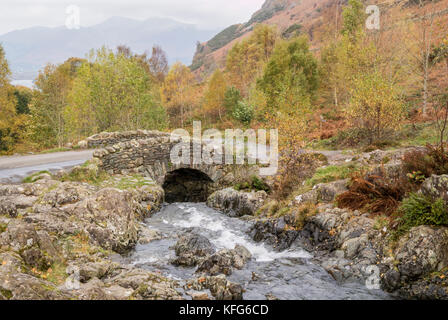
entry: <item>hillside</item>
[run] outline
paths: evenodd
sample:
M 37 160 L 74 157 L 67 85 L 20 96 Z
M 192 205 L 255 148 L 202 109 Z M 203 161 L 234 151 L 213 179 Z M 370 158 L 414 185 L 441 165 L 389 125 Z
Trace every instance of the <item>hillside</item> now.
M 191 68 L 197 75 L 208 76 L 216 67 L 223 67 L 228 50 L 236 43 L 249 36 L 257 23 L 276 25 L 279 33 L 286 38 L 297 31 L 308 34 L 313 50 L 319 49 L 321 43 L 337 30 L 339 30 L 341 25 L 340 13 L 343 6 L 347 4 L 348 0 L 266 0 L 261 9 L 253 14 L 248 22 L 231 26 L 222 31 L 206 42 L 198 44 Z M 368 0 L 366 4 L 377 4 L 381 10 L 382 26 L 387 23 L 388 27 L 396 21 L 404 19 L 415 19 L 427 12 L 427 7 L 419 8 L 417 0 Z M 439 15 L 448 16 L 448 0 L 436 1 L 436 8 Z
M 162 18 L 151 18 L 143 21 L 120 17 L 113 17 L 100 24 L 75 30 L 70 30 L 64 27 L 49 28 L 43 27 L 36 27 L 10 32 L 0 36 L 0 42 L 4 47 L 14 75 L 14 79 L 34 79 L 39 71 L 47 62 L 60 63 L 72 56 L 83 57 L 93 48 L 98 48 L 104 45 L 113 48 L 120 44 L 124 44 L 131 47 L 133 51 L 140 53 L 151 50 L 152 46 L 156 44 L 161 46 L 167 53 L 170 63 L 177 61 L 189 64 L 194 53 L 196 42 L 206 39 L 214 34 L 217 30 L 200 30 L 195 25 L 182 23 L 172 19 Z

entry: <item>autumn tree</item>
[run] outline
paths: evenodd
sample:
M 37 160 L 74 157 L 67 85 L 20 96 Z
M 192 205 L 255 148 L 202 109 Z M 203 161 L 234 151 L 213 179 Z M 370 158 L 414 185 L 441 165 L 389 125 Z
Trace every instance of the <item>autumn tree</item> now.
M 184 127 L 188 118 L 192 115 L 193 109 L 196 103 L 195 98 L 195 84 L 196 82 L 190 69 L 186 66 L 179 62 L 172 66 L 167 75 L 161 89 L 162 102 L 167 111 L 170 118 L 170 121 L 173 126 L 177 126 Z
M 374 42 L 366 32 L 365 27 L 366 15 L 363 3 L 359 0 L 350 0 L 347 5 L 342 9 L 343 23 L 341 33 L 324 45 L 321 52 L 320 66 L 320 70 L 322 82 L 322 89 L 327 90 L 327 97 L 331 97 L 335 106 L 346 105 L 350 96 L 350 89 L 353 81 L 358 75 L 367 73 L 374 69 L 378 66 L 379 58 L 379 54 Z
M 250 85 L 262 72 L 265 64 L 268 60 L 274 49 L 275 44 L 277 40 L 277 32 L 275 27 L 260 24 L 255 26 L 254 30 L 250 37 L 234 45 L 227 55 L 226 69 L 229 79 L 230 85 L 235 87 L 240 91 L 243 96 L 247 96 Z
M 166 123 L 164 110 L 160 105 L 158 89 L 151 78 L 138 62 L 123 53 L 116 53 L 103 47 L 96 51 L 91 51 L 88 61 L 80 67 L 69 96 L 67 108 L 65 109 L 64 118 L 67 123 L 67 128 L 71 138 L 79 138 L 103 131 L 114 131 L 144 129 L 163 129 Z
M 159 83 L 163 83 L 164 80 L 169 70 L 168 61 L 166 54 L 160 46 L 154 46 L 152 49 L 152 54 L 149 60 L 149 70 L 158 81 Z
M 14 89 L 10 83 L 10 71 L 8 62 L 6 59 L 3 47 L 0 44 L 0 151 L 11 151 L 16 143 L 20 140 L 24 124 L 24 117 L 20 115 L 16 112 L 16 100 L 14 94 Z
M 122 55 L 127 58 L 135 60 L 144 70 L 154 78 L 155 82 L 159 83 L 159 84 L 163 83 L 165 77 L 168 71 L 168 62 L 166 54 L 160 46 L 153 46 L 151 56 L 145 51 L 144 53 L 140 54 L 132 52 L 131 48 L 125 45 L 121 45 L 117 47 L 117 54 Z
M 430 74 L 432 66 L 430 59 L 431 52 L 435 39 L 436 15 L 436 10 L 434 6 L 436 1 L 431 0 L 427 1 L 423 0 L 418 0 L 418 5 L 422 10 L 422 16 L 418 17 L 418 19 L 412 23 L 411 29 L 414 36 L 415 50 L 411 51 L 414 55 L 414 59 L 416 66 L 417 75 L 421 79 L 422 97 L 422 113 L 427 115 L 428 107 L 428 101 L 430 97 Z
M 353 126 L 364 129 L 368 135 L 370 143 L 378 142 L 385 138 L 384 134 L 389 130 L 395 130 L 400 127 L 402 121 L 404 116 L 404 110 L 398 86 L 384 78 L 379 72 L 372 72 L 364 75 L 359 75 L 354 82 L 354 86 L 351 91 L 351 95 L 349 103 L 346 109 L 346 112 Z
M 225 104 L 226 90 L 227 88 L 225 79 L 223 74 L 218 68 L 213 74 L 210 79 L 208 85 L 207 91 L 205 92 L 203 110 L 206 117 L 213 120 L 217 120 L 218 118 L 222 121 L 224 116 L 226 112 Z

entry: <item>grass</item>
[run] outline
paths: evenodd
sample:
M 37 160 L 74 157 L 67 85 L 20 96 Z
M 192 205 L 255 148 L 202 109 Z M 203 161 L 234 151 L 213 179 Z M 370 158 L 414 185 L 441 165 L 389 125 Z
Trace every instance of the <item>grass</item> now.
M 401 146 L 423 146 L 429 143 L 432 144 L 436 143 L 438 140 L 438 135 L 435 123 L 419 123 L 414 126 L 410 124 L 404 126 L 400 134 L 398 142 L 399 142 Z
M 84 163 L 84 164 L 77 168 L 75 168 L 61 178 L 61 181 L 85 182 L 94 185 L 100 185 L 106 180 L 110 178 L 109 174 L 102 170 L 98 170 L 97 168 L 90 168 L 91 163 L 88 161 Z
M 6 289 L 0 288 L 0 293 L 8 300 L 10 300 L 13 296 L 12 291 Z
M 358 164 L 351 162 L 346 164 L 338 166 L 332 165 L 325 167 L 317 169 L 315 173 L 312 178 L 305 180 L 305 186 L 312 187 L 318 184 L 323 183 L 327 183 L 348 178 L 349 178 L 351 174 L 355 172 L 361 170 Z
M 438 135 L 435 122 L 428 122 L 424 123 L 405 124 L 400 130 L 394 133 L 390 134 L 388 138 L 370 147 L 372 148 L 386 150 L 395 149 L 400 147 L 419 146 L 424 146 L 429 143 L 434 145 L 438 140 Z M 347 129 L 328 139 L 310 142 L 307 147 L 317 150 L 346 150 L 354 147 L 362 149 L 368 147 L 364 140 L 366 140 L 361 131 L 358 131 L 354 129 Z
M 33 174 L 27 177 L 22 180 L 23 183 L 33 183 L 37 181 L 39 176 L 43 174 L 47 174 L 51 175 L 51 173 L 50 172 L 45 170 L 46 171 L 40 171 Z
M 67 265 L 61 262 L 57 262 L 52 264 L 52 266 L 48 269 L 46 273 L 42 275 L 42 279 L 43 278 L 51 282 L 56 285 L 59 285 L 65 282 L 67 275 L 66 271 Z
M 128 190 L 137 188 L 148 185 L 154 185 L 153 181 L 139 175 L 132 175 L 134 176 L 120 178 L 115 184 L 114 187 L 121 190 Z
M 390 223 L 390 219 L 388 217 L 381 215 L 376 217 L 375 216 L 374 224 L 373 228 L 376 230 L 382 230 L 386 227 L 387 228 Z
M 7 229 L 7 225 L 2 223 L 0 223 L 0 234 L 6 231 Z

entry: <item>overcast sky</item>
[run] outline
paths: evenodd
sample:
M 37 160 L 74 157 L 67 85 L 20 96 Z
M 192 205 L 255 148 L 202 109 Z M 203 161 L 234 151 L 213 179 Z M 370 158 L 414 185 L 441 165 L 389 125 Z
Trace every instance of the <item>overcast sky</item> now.
M 212 29 L 224 27 L 236 23 L 247 21 L 253 13 L 261 7 L 265 0 L 0 0 L 0 35 L 10 31 L 35 26 L 64 26 L 67 17 L 66 8 L 70 5 L 77 5 L 80 9 L 80 19 L 81 26 L 88 26 L 100 23 L 110 17 L 115 16 L 120 16 L 139 19 L 146 19 L 152 17 L 171 17 L 183 22 L 193 23 L 204 29 Z

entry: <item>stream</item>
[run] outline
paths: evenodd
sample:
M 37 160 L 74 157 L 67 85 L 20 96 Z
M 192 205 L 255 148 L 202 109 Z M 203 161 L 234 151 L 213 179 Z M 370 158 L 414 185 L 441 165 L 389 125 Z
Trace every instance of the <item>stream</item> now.
M 162 240 L 153 241 L 148 244 L 138 245 L 133 253 L 125 257 L 120 257 L 121 262 L 155 272 L 159 272 L 168 277 L 182 282 L 196 277 L 194 268 L 176 267 L 168 261 L 176 256 L 172 247 L 183 232 L 193 230 L 193 232 L 207 237 L 219 250 L 224 248 L 233 249 L 236 244 L 244 245 L 251 253 L 253 257 L 242 270 L 235 270 L 227 279 L 240 284 L 246 290 L 243 297 L 246 300 L 265 300 L 267 295 L 272 295 L 282 300 L 299 300 L 303 299 L 312 300 L 322 299 L 340 300 L 359 299 L 363 300 L 382 299 L 391 299 L 388 295 L 380 290 L 370 290 L 360 283 L 351 283 L 339 284 L 320 266 L 311 262 L 312 254 L 293 244 L 291 248 L 282 252 L 277 252 L 262 243 L 256 243 L 246 233 L 252 223 L 236 218 L 231 218 L 215 210 L 208 207 L 203 203 L 177 203 L 163 206 L 161 211 L 144 221 L 147 227 L 158 231 L 164 235 Z M 257 275 L 253 281 L 253 272 Z

